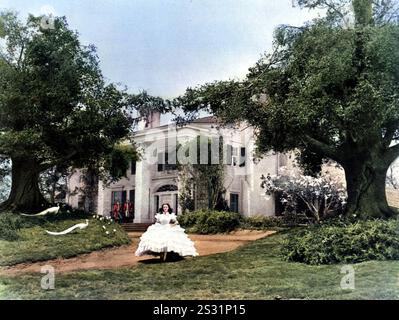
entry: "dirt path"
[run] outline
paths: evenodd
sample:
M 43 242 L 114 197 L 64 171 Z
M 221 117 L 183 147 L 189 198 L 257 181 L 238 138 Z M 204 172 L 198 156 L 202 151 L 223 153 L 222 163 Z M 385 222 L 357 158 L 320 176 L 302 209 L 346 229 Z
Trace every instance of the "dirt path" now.
M 27 264 L 19 264 L 15 266 L 0 269 L 0 275 L 15 276 L 22 273 L 40 273 L 42 266 L 49 265 L 53 266 L 57 272 L 63 273 L 82 270 L 101 269 L 111 269 L 136 265 L 147 260 L 154 260 L 153 256 L 136 257 L 134 254 L 139 242 L 139 239 L 142 233 L 128 233 L 132 240 L 132 245 L 103 250 L 77 256 L 78 257 L 67 259 L 59 259 Z M 200 256 L 208 255 L 231 251 L 251 241 L 260 239 L 275 233 L 274 231 L 253 231 L 244 230 L 231 233 L 227 235 L 189 235 L 190 239 L 195 242 L 195 246 Z

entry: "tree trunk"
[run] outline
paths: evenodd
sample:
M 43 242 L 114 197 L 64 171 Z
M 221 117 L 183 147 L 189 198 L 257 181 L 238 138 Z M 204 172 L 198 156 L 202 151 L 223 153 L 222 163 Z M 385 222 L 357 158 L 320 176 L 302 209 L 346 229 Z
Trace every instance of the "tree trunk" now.
M 373 218 L 389 218 L 397 214 L 389 207 L 386 196 L 386 177 L 388 166 L 384 164 L 378 164 L 378 161 L 368 162 L 353 161 L 352 164 L 344 166 L 345 170 L 348 196 L 347 210 L 347 214 L 356 216 L 362 219 Z
M 22 212 L 29 213 L 38 213 L 46 207 L 47 202 L 41 193 L 39 187 L 39 178 L 40 170 L 38 164 L 33 160 L 25 158 L 12 158 L 12 183 L 11 192 L 7 201 L 1 204 L 0 205 L 0 211 Z
M 55 203 L 55 199 L 56 185 L 54 182 L 51 187 L 50 196 L 50 203 Z

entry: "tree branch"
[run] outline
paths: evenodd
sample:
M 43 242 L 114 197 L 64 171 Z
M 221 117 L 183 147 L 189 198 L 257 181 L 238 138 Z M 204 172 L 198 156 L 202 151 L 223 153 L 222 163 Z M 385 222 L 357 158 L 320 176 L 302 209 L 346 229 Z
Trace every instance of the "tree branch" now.
M 345 21 L 345 15 L 338 9 L 337 9 L 335 5 L 330 2 L 327 1 L 324 3 L 327 8 L 328 9 L 334 12 L 335 13 L 341 18 Z
M 304 135 L 303 139 L 306 144 L 311 145 L 309 146 L 317 152 L 320 153 L 333 160 L 339 162 L 341 161 L 341 158 L 337 150 L 333 147 L 310 136 L 308 135 Z
M 21 49 L 17 63 L 17 67 L 20 68 L 20 66 L 22 59 L 25 48 L 25 43 L 23 43 Z
M 40 165 L 40 171 L 43 171 L 55 166 L 60 165 L 73 158 L 77 153 L 76 149 L 69 154 L 64 157 L 61 158 L 49 163 L 44 163 Z

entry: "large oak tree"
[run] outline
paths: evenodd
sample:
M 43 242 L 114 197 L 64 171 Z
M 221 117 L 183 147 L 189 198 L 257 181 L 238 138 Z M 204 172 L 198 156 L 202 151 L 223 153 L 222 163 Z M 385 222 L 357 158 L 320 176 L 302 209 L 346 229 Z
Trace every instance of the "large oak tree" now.
M 388 168 L 399 155 L 399 43 L 399 27 L 394 14 L 393 1 L 352 0 L 353 10 L 348 10 L 350 1 L 338 0 L 298 0 L 300 5 L 310 8 L 327 8 L 327 17 L 318 19 L 301 27 L 281 26 L 275 30 L 274 51 L 266 55 L 251 70 L 244 81 L 221 81 L 187 90 L 185 95 L 176 99 L 175 103 L 194 115 L 200 109 L 208 109 L 227 122 L 246 121 L 257 129 L 257 144 L 260 152 L 272 150 L 282 152 L 299 149 L 299 160 L 304 168 L 312 172 L 319 171 L 323 160 L 333 159 L 345 169 L 348 195 L 347 213 L 356 214 L 360 217 L 392 217 L 395 213 L 388 205 L 385 192 L 385 181 Z
M 145 93 L 137 96 L 128 95 L 125 90 L 121 90 L 115 85 L 106 83 L 99 67 L 99 61 L 94 46 L 85 46 L 80 42 L 78 34 L 70 29 L 65 18 L 55 18 L 53 23 L 44 23 L 43 18 L 30 16 L 26 23 L 21 22 L 15 13 L 3 12 L 0 16 L 0 91 L 0 159 L 12 159 L 12 185 L 9 199 L 0 205 L 0 211 L 14 211 L 35 212 L 47 204 L 39 189 L 38 180 L 40 174 L 50 168 L 71 166 L 81 168 L 97 168 L 108 171 L 112 176 L 121 175 L 126 171 L 129 160 L 127 156 L 135 156 L 134 149 L 129 151 L 118 146 L 122 139 L 128 137 L 132 127 L 131 109 L 147 108 L 153 103 L 162 104 L 161 100 L 152 98 Z

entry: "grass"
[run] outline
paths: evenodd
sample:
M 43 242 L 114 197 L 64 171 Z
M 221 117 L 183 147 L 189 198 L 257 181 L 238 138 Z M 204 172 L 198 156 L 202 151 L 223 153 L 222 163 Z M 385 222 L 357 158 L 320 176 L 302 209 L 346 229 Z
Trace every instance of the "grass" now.
M 44 221 L 37 218 L 27 217 L 23 219 L 32 219 L 24 223 L 30 227 L 25 227 L 18 231 L 20 238 L 16 241 L 10 241 L 0 240 L 0 266 L 10 266 L 20 263 L 41 261 L 59 258 L 69 258 L 80 254 L 87 253 L 109 247 L 117 246 L 130 243 L 130 241 L 127 235 L 119 225 L 102 221 L 95 219 L 89 219 L 89 225 L 86 229 L 78 230 L 71 234 L 60 236 L 51 236 L 45 233 L 45 230 L 56 231 L 62 231 L 76 224 L 85 222 L 85 219 L 77 219 L 76 217 L 64 218 L 61 220 L 54 220 Z M 110 234 L 106 235 L 103 225 L 105 225 Z M 36 224 L 34 219 L 38 219 Z
M 5 299 L 165 299 L 214 299 L 218 300 L 237 299 L 274 299 L 278 297 L 285 299 L 399 299 L 399 261 L 372 261 L 353 265 L 355 272 L 355 290 L 341 290 L 340 283 L 342 278 L 341 269 L 342 265 L 312 266 L 299 263 L 284 262 L 280 256 L 280 246 L 285 235 L 279 234 L 252 243 L 232 252 L 203 257 L 191 258 L 182 261 L 163 264 L 157 263 L 142 264 L 136 267 L 102 271 L 89 271 L 55 275 L 55 290 L 47 291 L 40 289 L 41 274 L 26 275 L 15 278 L 0 278 L 0 298 Z

